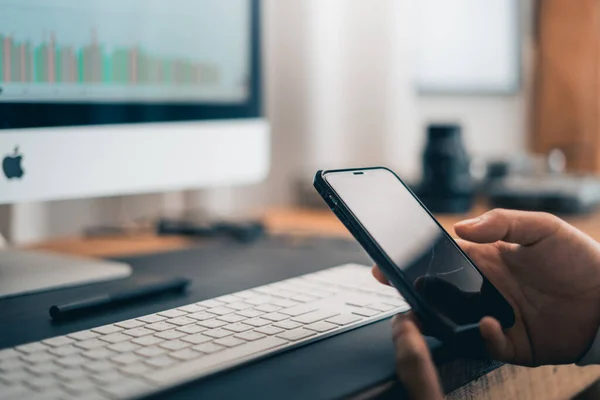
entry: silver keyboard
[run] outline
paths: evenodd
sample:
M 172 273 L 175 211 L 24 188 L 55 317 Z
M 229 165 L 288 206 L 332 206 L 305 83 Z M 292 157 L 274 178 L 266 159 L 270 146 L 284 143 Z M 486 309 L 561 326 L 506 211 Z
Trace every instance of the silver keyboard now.
M 0 351 L 0 399 L 120 399 L 141 397 L 242 364 L 362 326 L 408 310 L 408 306 L 395 289 L 376 283 L 368 267 L 352 264 L 341 266 L 141 317 L 24 345 Z

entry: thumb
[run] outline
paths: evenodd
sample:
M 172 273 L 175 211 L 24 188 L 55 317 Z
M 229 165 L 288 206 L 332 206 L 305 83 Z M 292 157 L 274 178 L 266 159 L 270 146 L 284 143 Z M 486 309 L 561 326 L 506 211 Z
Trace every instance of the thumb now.
M 436 369 L 433 362 L 427 345 L 417 326 L 410 315 L 397 314 L 393 320 L 393 336 L 396 352 L 396 365 L 398 377 L 402 383 L 404 388 L 408 392 L 410 400 L 442 400 L 443 396 Z
M 477 243 L 493 243 L 497 241 L 501 241 L 518 244 L 524 246 L 531 246 L 555 234 L 565 223 L 559 218 L 547 213 L 518 211 L 514 210 L 496 209 L 483 214 L 479 217 L 467 220 L 458 223 L 454 226 L 457 235 L 466 240 Z
M 504 332 L 500 323 L 495 318 L 489 317 L 484 317 L 480 322 L 480 332 L 490 356 L 496 360 L 504 362 L 514 362 L 515 354 L 513 344 Z

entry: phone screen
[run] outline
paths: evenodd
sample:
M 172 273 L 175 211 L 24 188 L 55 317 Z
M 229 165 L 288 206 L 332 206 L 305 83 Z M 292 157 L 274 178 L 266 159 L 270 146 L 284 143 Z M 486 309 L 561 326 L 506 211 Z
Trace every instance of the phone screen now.
M 506 302 L 502 297 L 481 274 L 457 247 L 454 241 L 450 238 L 393 173 L 385 169 L 373 169 L 369 170 L 325 173 L 325 179 L 358 221 L 393 262 L 405 275 L 414 286 L 415 290 L 428 304 L 434 310 L 457 325 L 476 323 L 485 315 L 494 315 L 501 321 L 506 320 L 504 313 Z

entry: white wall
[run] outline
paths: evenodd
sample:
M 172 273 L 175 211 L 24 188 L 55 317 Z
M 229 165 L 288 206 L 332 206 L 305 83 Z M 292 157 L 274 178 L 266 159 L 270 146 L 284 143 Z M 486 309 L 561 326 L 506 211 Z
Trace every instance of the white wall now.
M 266 108 L 273 130 L 272 170 L 267 182 L 254 187 L 105 199 L 81 200 L 17 205 L 12 207 L 8 235 L 13 243 L 26 243 L 54 236 L 78 234 L 83 227 L 95 224 L 107 224 L 191 208 L 203 207 L 223 213 L 241 212 L 270 205 L 292 204 L 295 184 L 298 179 L 310 180 L 315 169 L 348 165 L 388 164 L 409 178 L 418 175 L 425 122 L 435 120 L 462 122 L 467 147 L 473 154 L 494 155 L 523 151 L 526 143 L 527 101 L 531 79 L 528 72 L 530 66 L 531 0 L 523 1 L 525 52 L 525 90 L 514 96 L 419 96 L 414 92 L 411 80 L 412 57 L 414 39 L 411 35 L 411 0 L 264 0 Z

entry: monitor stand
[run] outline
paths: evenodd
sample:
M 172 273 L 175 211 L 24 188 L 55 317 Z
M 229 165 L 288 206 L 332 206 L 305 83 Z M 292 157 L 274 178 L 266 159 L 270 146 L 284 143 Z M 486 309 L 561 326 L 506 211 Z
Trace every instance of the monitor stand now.
M 124 263 L 75 257 L 43 252 L 8 249 L 0 249 L 0 298 L 10 297 L 44 291 L 124 278 L 131 274 L 131 267 Z

